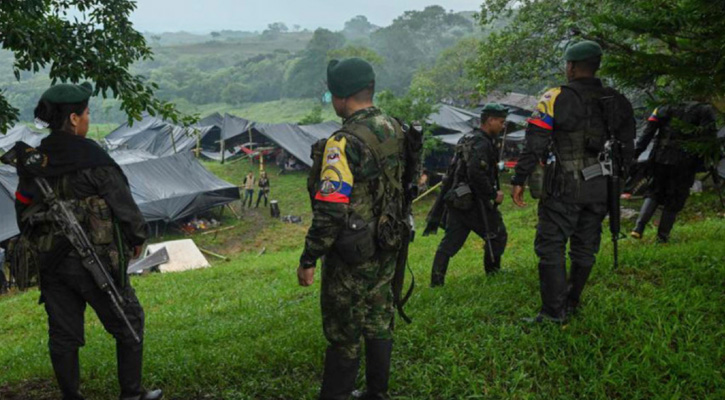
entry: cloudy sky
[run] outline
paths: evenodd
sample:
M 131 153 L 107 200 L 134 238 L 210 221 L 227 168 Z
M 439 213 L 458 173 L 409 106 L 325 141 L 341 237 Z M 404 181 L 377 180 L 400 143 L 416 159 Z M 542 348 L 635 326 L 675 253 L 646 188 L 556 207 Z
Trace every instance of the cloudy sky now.
M 169 31 L 184 31 L 202 33 L 224 29 L 250 31 L 263 30 L 271 22 L 285 22 L 288 26 L 299 25 L 303 28 L 313 29 L 320 27 L 337 30 L 342 29 L 344 22 L 357 15 L 365 15 L 373 24 L 384 26 L 391 23 L 393 19 L 408 10 L 421 10 L 428 5 L 437 4 L 448 10 L 461 11 L 477 11 L 483 0 L 298 0 L 136 0 L 137 8 L 131 18 L 137 30 L 159 33 Z

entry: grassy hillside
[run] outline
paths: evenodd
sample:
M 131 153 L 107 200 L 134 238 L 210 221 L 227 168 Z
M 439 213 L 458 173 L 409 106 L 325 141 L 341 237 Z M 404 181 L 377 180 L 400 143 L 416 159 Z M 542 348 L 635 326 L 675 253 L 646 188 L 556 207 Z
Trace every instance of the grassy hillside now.
M 397 399 L 717 399 L 725 397 L 724 361 L 725 279 L 725 220 L 713 193 L 692 197 L 682 223 L 675 228 L 671 245 L 654 245 L 652 228 L 643 242 L 624 240 L 621 244 L 621 268 L 612 271 L 611 244 L 606 233 L 598 261 L 584 295 L 582 314 L 564 326 L 525 327 L 518 319 L 535 314 L 540 301 L 533 242 L 537 208 L 529 198 L 529 208 L 515 208 L 508 198 L 502 208 L 510 237 L 501 275 L 491 277 L 483 275 L 481 239 L 471 236 L 461 252 L 452 260 L 446 286 L 435 290 L 427 287 L 434 250 L 443 235 L 417 238 L 411 249 L 410 263 L 418 286 L 407 308 L 414 324 L 397 324 L 391 388 Z M 303 225 L 284 224 L 270 219 L 266 210 L 243 210 L 240 222 L 227 213 L 224 221 L 236 228 L 218 235 L 194 235 L 199 245 L 230 255 L 230 262 L 215 262 L 210 269 L 132 279 L 147 314 L 145 382 L 150 387 L 163 387 L 170 399 L 315 399 L 319 385 L 324 347 L 319 311 L 319 281 L 310 288 L 297 287 L 295 271 L 310 213 L 302 173 L 278 176 L 272 167 L 272 197 L 280 200 L 282 214 L 302 215 Z M 54 385 L 48 354 L 44 308 L 37 305 L 38 291 L 0 297 L 0 398 L 53 399 Z M 116 395 L 114 345 L 92 312 L 87 312 L 86 346 L 81 352 L 83 391 L 92 398 L 111 399 Z M 227 165 L 207 164 L 215 173 L 236 184 L 252 166 L 244 161 Z M 432 198 L 417 203 L 415 210 L 419 233 Z M 638 208 L 639 202 L 626 202 L 625 207 Z

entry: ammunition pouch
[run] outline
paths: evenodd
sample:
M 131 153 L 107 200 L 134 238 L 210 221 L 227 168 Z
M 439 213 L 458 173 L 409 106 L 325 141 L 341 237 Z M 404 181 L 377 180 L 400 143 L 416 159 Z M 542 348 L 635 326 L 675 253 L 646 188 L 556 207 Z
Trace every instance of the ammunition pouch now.
M 108 245 L 113 242 L 113 224 L 111 211 L 105 200 L 97 196 L 93 196 L 83 200 L 88 220 L 88 227 L 90 231 L 90 238 L 93 244 L 97 246 Z
M 394 251 L 400 249 L 403 243 L 405 237 L 410 228 L 406 223 L 393 215 L 386 213 L 379 218 L 377 229 L 377 244 L 382 251 Z
M 467 183 L 460 183 L 445 194 L 445 200 L 447 205 L 458 210 L 466 211 L 473 208 L 475 201 L 474 196 L 470 187 Z
M 376 252 L 376 231 L 374 223 L 364 221 L 359 215 L 353 213 L 349 215 L 348 220 L 345 226 L 338 236 L 335 242 L 335 250 L 342 261 L 351 266 L 361 265 L 374 257 Z
M 537 162 L 537 163 L 531 175 L 529 176 L 528 181 L 530 193 L 532 198 L 537 199 L 541 199 L 545 196 L 544 189 L 544 180 L 545 170 L 542 164 Z

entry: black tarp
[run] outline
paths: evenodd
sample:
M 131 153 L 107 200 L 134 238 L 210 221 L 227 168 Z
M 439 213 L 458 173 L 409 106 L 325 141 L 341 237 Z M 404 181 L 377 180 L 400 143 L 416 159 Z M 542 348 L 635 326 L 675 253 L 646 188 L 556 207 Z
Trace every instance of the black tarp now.
M 0 150 L 7 151 L 11 149 L 17 141 L 23 141 L 32 147 L 36 147 L 41 143 L 39 142 L 49 134 L 46 133 L 39 133 L 24 125 L 17 125 L 4 134 L 0 134 Z
M 151 222 L 160 220 L 171 221 L 186 217 L 239 199 L 239 192 L 237 187 L 217 177 L 207 170 L 196 160 L 191 152 L 187 152 L 171 156 L 127 164 L 120 165 L 129 180 L 134 199 L 139 206 L 147 222 Z
M 197 146 L 197 137 L 201 137 L 202 141 L 215 128 L 211 126 L 196 126 L 185 128 L 169 123 L 158 118 L 147 115 L 140 121 L 135 121 L 133 125 L 124 123 L 104 138 L 104 142 L 107 148 L 111 150 L 121 149 L 126 150 L 143 150 L 159 157 L 167 156 L 188 151 Z
M 338 122 L 334 121 L 328 121 L 319 124 L 307 125 L 299 125 L 300 129 L 309 135 L 314 137 L 319 140 L 320 139 L 325 139 L 329 138 L 332 134 L 340 129 L 342 125 Z
M 19 234 L 19 230 L 16 223 L 14 199 L 14 194 L 16 190 L 18 182 L 18 178 L 14 168 L 6 165 L 0 165 L 0 242 Z
M 258 131 L 267 138 L 281 147 L 301 162 L 308 166 L 312 166 L 311 151 L 311 146 L 320 139 L 307 133 L 296 124 L 282 123 L 280 124 L 256 124 L 255 126 Z

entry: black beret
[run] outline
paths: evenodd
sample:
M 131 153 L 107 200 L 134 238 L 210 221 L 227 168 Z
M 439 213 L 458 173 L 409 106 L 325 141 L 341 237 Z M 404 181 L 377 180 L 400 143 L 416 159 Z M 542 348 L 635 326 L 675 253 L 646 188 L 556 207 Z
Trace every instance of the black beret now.
M 327 70 L 327 84 L 330 91 L 335 97 L 342 98 L 347 98 L 359 92 L 369 86 L 375 79 L 375 74 L 372 65 L 366 61 L 360 58 L 351 58 L 342 60 L 331 60 L 328 65 Z
M 79 85 L 64 83 L 53 85 L 43 93 L 40 99 L 57 104 L 70 104 L 83 102 L 89 99 L 93 91 L 92 85 L 88 82 L 85 82 Z

